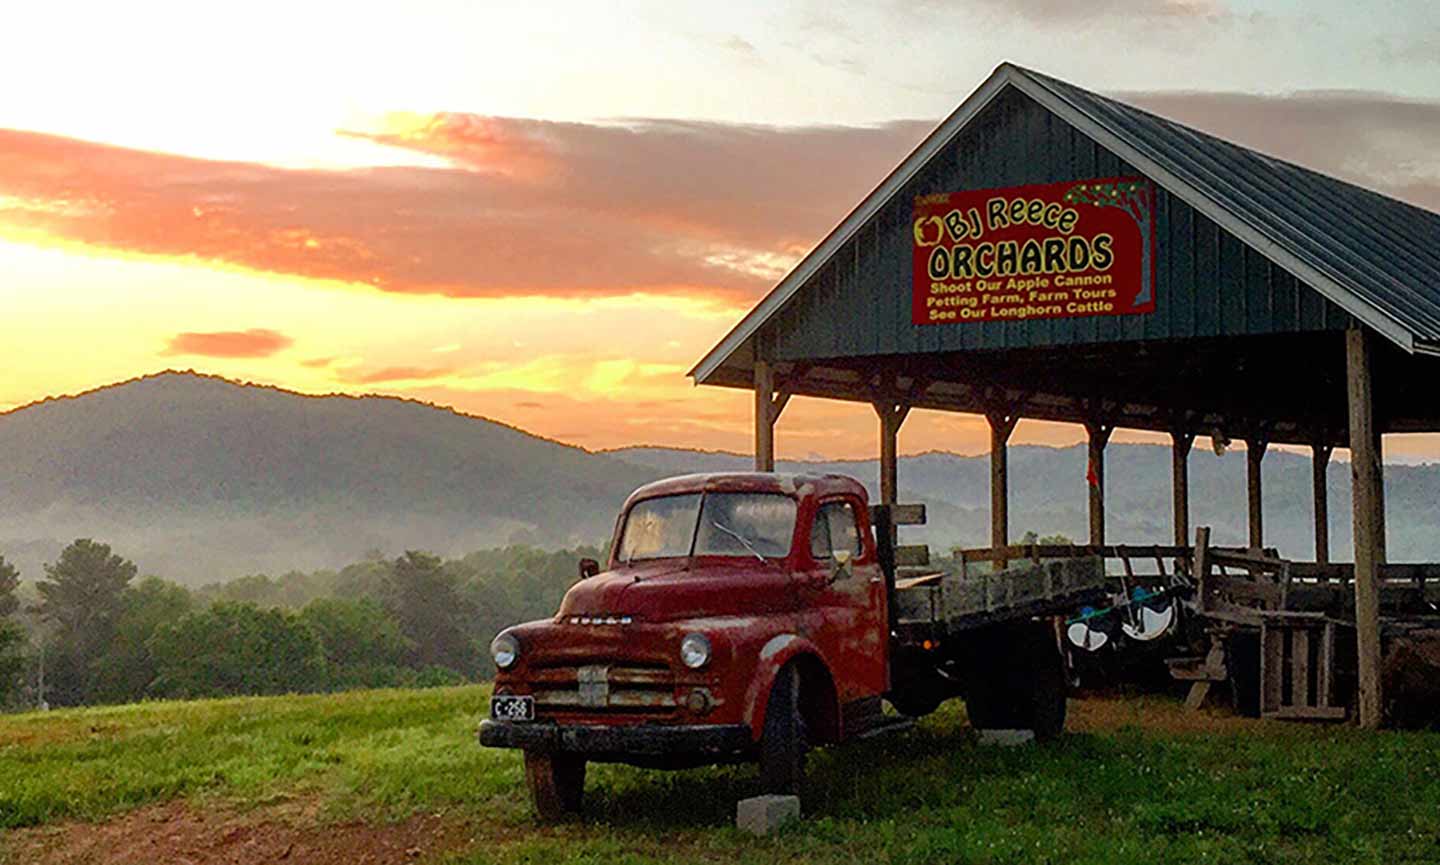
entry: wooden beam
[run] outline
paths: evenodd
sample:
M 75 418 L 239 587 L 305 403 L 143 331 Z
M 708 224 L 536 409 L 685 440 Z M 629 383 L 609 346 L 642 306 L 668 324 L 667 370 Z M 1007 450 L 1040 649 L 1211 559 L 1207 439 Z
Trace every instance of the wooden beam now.
M 819 398 L 868 403 L 874 398 L 865 376 L 848 368 L 815 364 L 808 378 L 794 383 L 794 394 Z M 950 379 L 939 378 L 931 381 L 927 391 L 906 398 L 912 408 L 983 415 L 990 409 L 982 388 Z M 1086 399 L 1037 389 L 1027 392 L 1027 399 L 1017 409 L 1025 418 L 1068 423 L 1082 423 L 1091 410 Z M 1118 427 L 1167 433 L 1171 427 L 1172 408 L 1149 403 L 1128 401 L 1110 409 L 1106 417 Z M 1273 420 L 1269 423 L 1268 436 L 1270 443 L 1306 446 L 1312 443 L 1316 425 L 1336 420 L 1308 416 Z M 723 369 L 707 385 L 753 389 L 753 377 Z M 1440 431 L 1440 422 L 1430 425 L 1398 419 L 1386 427 L 1392 432 L 1417 432 Z M 1217 410 L 1195 410 L 1196 423 L 1203 428 L 1232 421 Z M 1333 443 L 1344 447 L 1347 443 L 1342 433 Z
M 902 526 L 925 525 L 927 519 L 926 504 L 897 504 L 888 506 L 890 514 L 890 523 L 895 526 Z M 885 506 L 876 504 L 871 506 L 872 523 L 878 522 L 878 510 Z
M 754 387 L 755 457 L 755 469 L 760 472 L 774 472 L 774 414 L 772 410 L 773 403 L 774 379 L 772 367 L 766 360 L 756 360 L 753 371 Z
M 872 403 L 880 421 L 880 483 L 881 503 L 891 505 L 897 503 L 898 481 L 898 432 L 910 410 L 909 405 L 886 400 Z
M 1315 561 L 1319 564 L 1328 564 L 1330 551 L 1328 525 L 1328 467 L 1334 448 L 1327 444 L 1314 444 L 1312 448 L 1312 494 L 1314 517 L 1315 547 Z
M 928 567 L 930 563 L 929 546 L 922 544 L 917 545 L 896 545 L 894 554 L 896 567 Z
M 1263 517 L 1263 495 L 1262 464 L 1269 442 L 1261 436 L 1252 436 L 1247 442 L 1247 482 L 1249 529 L 1249 547 L 1254 550 L 1264 549 Z
M 1087 479 L 1089 490 L 1089 543 L 1093 545 L 1104 545 L 1106 523 L 1104 500 L 1104 459 L 1105 449 L 1114 427 L 1099 420 L 1086 420 L 1085 425 L 1088 436 L 1088 456 Z
M 991 545 L 997 548 L 1007 546 L 1009 542 L 1008 529 L 1008 441 L 1018 420 L 1016 415 L 1003 411 L 987 413 L 991 433 L 990 442 L 991 494 Z
M 1178 547 L 1188 544 L 1190 531 L 1189 526 L 1188 461 L 1195 437 L 1193 432 L 1172 430 L 1170 434 L 1172 441 L 1172 514 L 1174 541 Z
M 792 371 L 791 381 L 779 382 L 772 366 L 766 361 L 756 361 L 754 372 L 756 441 L 755 464 L 757 472 L 774 472 L 774 427 L 794 392 L 794 382 L 805 375 L 803 370 Z
M 1381 652 L 1379 617 L 1379 571 L 1383 561 L 1382 475 L 1373 394 L 1373 362 L 1371 338 L 1367 330 L 1357 328 L 1346 331 L 1347 386 L 1352 482 L 1352 510 L 1355 568 L 1354 579 L 1359 677 L 1359 720 L 1362 727 L 1374 730 L 1381 725 L 1383 708 L 1380 673 Z

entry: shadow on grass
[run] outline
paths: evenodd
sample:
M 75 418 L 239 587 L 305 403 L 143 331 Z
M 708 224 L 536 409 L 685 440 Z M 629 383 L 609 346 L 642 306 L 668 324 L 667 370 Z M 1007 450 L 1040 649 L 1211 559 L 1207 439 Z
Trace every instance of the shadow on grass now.
M 1329 863 L 1339 861 L 1440 863 L 1440 734 L 1370 735 L 1339 729 L 1218 723 L 1205 730 L 1192 721 L 1178 734 L 1162 723 L 1176 711 L 1169 703 L 1143 706 L 1052 742 L 1016 748 L 979 746 L 959 704 L 952 702 L 909 732 L 812 752 L 803 804 L 805 819 L 769 839 L 753 839 L 732 828 L 736 801 L 761 792 L 754 765 L 670 772 L 595 765 L 587 787 L 587 817 L 566 827 L 518 833 L 516 845 L 492 852 L 495 861 L 630 863 L 669 861 L 716 862 L 731 865 L 758 862 L 886 861 L 899 863 L 974 862 L 1015 865 L 1049 861 L 1086 865 L 1151 865 L 1168 862 Z
M 1067 750 L 1088 751 L 1094 736 L 1070 735 L 1059 742 L 1017 749 L 987 749 L 976 744 L 972 729 L 951 710 L 911 731 L 814 751 L 809 754 L 806 785 L 802 798 L 807 816 L 876 819 L 898 817 L 915 808 L 936 806 L 937 780 L 953 772 L 957 779 L 954 789 L 982 782 L 992 775 L 1013 773 L 1033 764 L 1037 757 Z M 591 766 L 586 799 L 586 821 L 660 830 L 694 829 L 732 824 L 737 801 L 763 793 L 755 764 L 676 771 L 638 769 L 626 766 Z

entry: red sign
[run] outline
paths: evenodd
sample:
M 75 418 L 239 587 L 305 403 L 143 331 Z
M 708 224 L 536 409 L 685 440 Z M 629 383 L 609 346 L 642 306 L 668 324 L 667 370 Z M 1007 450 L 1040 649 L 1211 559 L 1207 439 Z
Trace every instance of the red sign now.
M 913 226 L 913 322 L 917 325 L 1151 313 L 1155 308 L 1153 185 L 1141 177 L 1123 177 L 921 196 L 916 199 Z

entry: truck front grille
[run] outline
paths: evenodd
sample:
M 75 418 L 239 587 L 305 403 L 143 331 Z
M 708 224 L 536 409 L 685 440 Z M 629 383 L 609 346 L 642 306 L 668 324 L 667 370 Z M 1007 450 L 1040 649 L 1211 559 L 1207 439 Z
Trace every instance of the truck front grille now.
M 626 664 L 595 663 L 572 666 L 556 666 L 532 671 L 531 680 L 537 711 L 543 714 L 580 714 L 597 713 L 662 715 L 674 712 L 678 706 L 675 696 L 675 676 L 667 667 Z

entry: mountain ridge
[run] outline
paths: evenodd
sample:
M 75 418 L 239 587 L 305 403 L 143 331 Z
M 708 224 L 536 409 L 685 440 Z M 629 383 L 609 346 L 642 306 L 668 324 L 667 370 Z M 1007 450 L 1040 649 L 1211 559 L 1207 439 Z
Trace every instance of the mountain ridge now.
M 392 556 L 412 547 L 449 555 L 516 542 L 553 547 L 605 542 L 611 533 L 616 509 L 632 489 L 657 477 L 684 472 L 749 470 L 750 455 L 641 445 L 595 452 L 448 407 L 388 395 L 313 395 L 191 371 L 169 370 L 0 412 L 0 551 L 33 580 L 74 537 L 92 537 L 109 543 L 147 572 L 195 585 L 253 573 L 338 567 L 376 550 Z M 907 540 L 937 547 L 985 545 L 989 535 L 988 456 L 933 451 L 900 458 L 901 499 L 929 505 L 930 526 L 905 529 Z M 1083 539 L 1086 529 L 1085 449 L 1019 445 L 1010 451 L 1012 537 L 1031 530 Z M 1170 542 L 1169 448 L 1112 443 L 1106 465 L 1110 539 L 1117 542 Z M 1440 559 L 1440 466 L 1387 466 L 1392 560 Z M 1295 558 L 1312 553 L 1309 458 L 1276 450 L 1265 461 L 1267 540 Z M 1198 450 L 1191 457 L 1192 525 L 1213 525 L 1217 543 L 1245 541 L 1244 456 L 1217 457 Z M 1349 555 L 1348 467 L 1330 467 L 1332 556 Z M 875 491 L 875 460 L 778 460 L 781 471 L 835 471 L 856 476 Z

